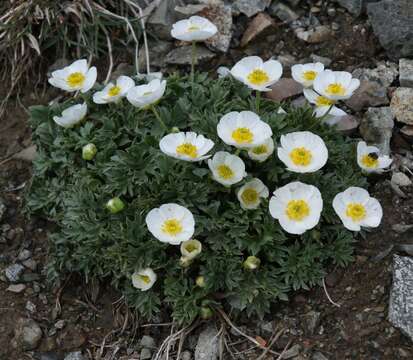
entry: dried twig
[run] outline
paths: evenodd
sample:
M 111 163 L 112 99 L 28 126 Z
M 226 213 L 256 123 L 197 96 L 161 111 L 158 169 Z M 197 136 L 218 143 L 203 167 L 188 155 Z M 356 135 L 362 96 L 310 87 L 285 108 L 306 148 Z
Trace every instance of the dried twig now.
M 325 281 L 324 277 L 322 280 L 324 291 L 328 299 L 331 304 L 337 307 L 341 307 L 341 305 L 333 301 L 329 295 L 329 294 L 326 287 Z

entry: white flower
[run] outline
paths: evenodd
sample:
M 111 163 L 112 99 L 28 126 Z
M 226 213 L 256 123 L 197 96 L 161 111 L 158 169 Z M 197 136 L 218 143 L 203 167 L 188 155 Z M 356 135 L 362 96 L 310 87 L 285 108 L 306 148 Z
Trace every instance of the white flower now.
M 324 65 L 318 61 L 317 63 L 299 64 L 291 66 L 291 74 L 293 79 L 297 82 L 301 84 L 305 87 L 311 87 L 314 81 L 318 74 L 324 71 Z
M 221 78 L 227 77 L 231 75 L 231 71 L 228 67 L 222 66 L 221 66 L 217 69 L 218 77 Z
M 258 178 L 255 178 L 250 181 L 246 183 L 238 190 L 237 195 L 238 199 L 240 202 L 242 208 L 246 210 L 249 209 L 256 209 L 260 204 L 262 198 L 267 198 L 269 195 L 269 191 L 266 185 Z
M 178 245 L 182 242 L 190 239 L 194 233 L 195 222 L 192 213 L 186 208 L 180 205 L 172 203 L 162 205 L 158 208 L 153 209 L 146 215 L 146 223 L 149 230 L 159 241 L 169 243 L 173 245 Z
M 352 231 L 360 231 L 361 227 L 379 227 L 383 214 L 382 207 L 377 199 L 370 197 L 369 193 L 365 189 L 357 187 L 349 187 L 348 189 L 336 195 L 333 201 L 333 207 L 335 211 L 340 218 L 346 228 Z
M 63 111 L 60 117 L 58 116 L 54 116 L 53 119 L 54 120 L 56 124 L 65 128 L 70 128 L 74 126 L 80 122 L 85 118 L 87 111 L 87 105 L 88 104 L 84 103 L 83 104 L 79 104 L 75 105 L 69 107 Z
M 198 135 L 193 132 L 181 132 L 177 133 L 172 133 L 165 136 L 161 139 L 159 144 L 161 151 L 167 155 L 177 159 L 188 161 L 200 161 L 209 158 L 210 155 L 204 156 L 210 151 L 214 145 L 213 141 L 204 137 L 203 135 Z
M 212 157 L 214 158 L 208 160 L 208 165 L 211 171 L 212 171 L 213 179 L 225 186 L 229 186 L 239 182 L 247 175 L 245 171 L 245 165 L 241 158 L 235 155 L 223 151 L 219 151 Z
M 326 70 L 318 74 L 318 75 L 314 81 L 313 86 L 315 91 L 319 94 L 331 100 L 341 100 L 350 98 L 355 90 L 360 86 L 360 81 L 357 79 L 353 79 L 351 73 L 340 71 L 336 71 Z
M 233 66 L 231 73 L 235 78 L 254 90 L 263 91 L 272 91 L 269 87 L 279 80 L 283 71 L 282 66 L 277 60 L 269 60 L 265 62 L 259 57 L 255 56 L 250 56 L 242 59 Z
M 142 291 L 147 291 L 153 286 L 157 279 L 157 276 L 154 271 L 150 268 L 146 268 L 135 272 L 132 276 L 132 283 L 134 287 L 141 290 Z
M 127 94 L 127 98 L 130 103 L 135 106 L 140 108 L 144 108 L 149 106 L 155 103 L 161 99 L 164 94 L 166 87 L 166 80 L 162 81 L 158 79 L 154 79 L 147 84 L 143 85 L 136 86 L 130 89 Z
M 248 156 L 253 160 L 260 162 L 262 162 L 266 160 L 273 154 L 274 150 L 274 142 L 272 138 L 269 138 L 263 143 L 252 148 L 248 149 Z
M 220 120 L 217 126 L 217 131 L 218 135 L 226 144 L 234 146 L 238 148 L 251 148 L 263 143 L 272 136 L 272 129 L 268 124 L 261 120 L 259 116 L 253 112 L 249 111 L 244 111 L 238 112 L 234 111 L 223 116 Z
M 213 36 L 217 33 L 217 27 L 211 22 L 207 19 L 199 16 L 193 16 L 188 19 L 181 20 L 172 25 L 171 36 L 179 40 L 184 41 L 203 41 Z
M 97 104 L 103 104 L 115 102 L 124 97 L 125 97 L 129 90 L 135 86 L 134 81 L 129 77 L 125 76 L 121 76 L 116 80 L 116 84 L 110 83 L 105 86 L 103 90 L 98 92 L 94 93 L 93 97 L 93 101 Z
M 193 239 L 181 243 L 180 249 L 182 256 L 186 259 L 192 260 L 193 259 L 200 254 L 202 250 L 202 246 L 201 242 L 195 239 Z
M 320 191 L 314 185 L 309 185 L 299 182 L 292 182 L 276 190 L 270 200 L 269 205 L 269 210 L 272 217 L 278 220 L 282 228 L 289 233 L 294 234 L 302 234 L 307 230 L 311 229 L 318 224 L 323 206 L 323 202 Z
M 278 158 L 286 165 L 288 170 L 295 172 L 304 173 L 314 172 L 322 168 L 326 164 L 328 157 L 328 151 L 326 146 L 321 137 L 308 131 L 301 132 L 295 132 L 284 135 L 282 135 L 280 141 L 282 147 L 278 147 Z
M 372 172 L 381 173 L 386 168 L 391 165 L 392 159 L 385 155 L 381 155 L 380 151 L 377 147 L 373 146 L 368 146 L 364 141 L 360 141 L 357 146 L 357 160 L 358 164 L 364 171 L 368 172 Z
M 84 93 L 91 89 L 95 83 L 97 75 L 97 71 L 95 67 L 89 68 L 86 60 L 82 59 L 74 62 L 70 65 L 59 70 L 54 71 L 48 81 L 52 85 L 63 90 L 72 92 L 80 90 L 83 94 Z

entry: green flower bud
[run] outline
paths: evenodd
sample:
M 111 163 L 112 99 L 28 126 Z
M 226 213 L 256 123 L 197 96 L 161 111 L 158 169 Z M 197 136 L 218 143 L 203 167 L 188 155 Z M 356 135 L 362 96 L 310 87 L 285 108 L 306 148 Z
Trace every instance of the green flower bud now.
M 206 283 L 205 285 L 205 278 L 202 276 L 198 276 L 196 279 L 196 284 L 197 286 L 202 288 L 205 287 Z
M 179 133 L 180 131 L 181 130 L 177 127 L 172 127 L 171 132 L 172 133 Z
M 200 314 L 201 318 L 205 320 L 209 319 L 213 316 L 213 312 L 211 308 L 203 306 L 200 310 Z
M 184 268 L 189 267 L 192 263 L 193 259 L 192 259 L 188 257 L 182 256 L 180 259 L 180 266 Z
M 248 270 L 253 270 L 257 269 L 260 265 L 261 261 L 260 259 L 254 256 L 250 256 L 244 261 L 243 266 L 244 268 Z
M 123 210 L 125 206 L 125 205 L 121 199 L 117 197 L 110 199 L 106 204 L 106 208 L 113 214 L 117 213 Z
M 83 159 L 88 161 L 92 160 L 95 156 L 97 152 L 97 147 L 92 143 L 90 143 L 82 147 L 82 157 Z

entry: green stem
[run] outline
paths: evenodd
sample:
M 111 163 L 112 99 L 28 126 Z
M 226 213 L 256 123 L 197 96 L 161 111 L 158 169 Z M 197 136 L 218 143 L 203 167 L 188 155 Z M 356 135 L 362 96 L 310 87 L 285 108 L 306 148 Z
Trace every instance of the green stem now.
M 241 152 L 242 149 L 241 148 L 237 148 L 237 149 L 234 154 L 234 155 L 239 156 Z
M 165 123 L 164 122 L 161 118 L 160 115 L 155 108 L 156 107 L 152 105 L 151 107 L 150 107 L 152 111 L 162 127 L 166 132 L 169 132 L 169 130 Z
M 192 92 L 192 95 L 194 90 L 195 74 L 195 66 L 197 62 L 196 47 L 196 42 L 194 41 L 192 41 L 192 48 L 191 73 Z
M 319 118 L 320 122 L 324 121 L 327 117 L 331 111 L 334 106 L 334 104 L 332 104 L 327 111 L 323 116 Z
M 256 95 L 255 93 L 256 101 L 256 112 L 258 115 L 260 107 L 261 96 L 261 92 L 257 90 L 256 91 Z

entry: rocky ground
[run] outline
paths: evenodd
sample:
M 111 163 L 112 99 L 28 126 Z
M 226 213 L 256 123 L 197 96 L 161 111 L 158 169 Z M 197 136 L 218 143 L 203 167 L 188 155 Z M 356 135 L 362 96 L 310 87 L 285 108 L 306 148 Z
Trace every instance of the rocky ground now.
M 215 71 L 218 66 L 231 64 L 247 54 L 278 58 L 286 70 L 282 82 L 269 95 L 273 100 L 291 101 L 297 106 L 302 105 L 301 88 L 290 79 L 289 68 L 292 64 L 319 61 L 332 68 L 349 71 L 362 80 L 361 88 L 353 98 L 346 103 L 345 109 L 350 115 L 343 120 L 341 130 L 353 136 L 360 136 L 391 153 L 394 160 L 391 170 L 382 176 L 371 178 L 371 190 L 384 206 L 384 219 L 381 227 L 356 243 L 355 262 L 345 270 L 332 266 L 325 280 L 326 291 L 321 287 L 293 295 L 289 303 L 274 306 L 272 315 L 263 320 L 245 319 L 227 319 L 221 316 L 208 323 L 198 323 L 181 334 L 171 325 L 165 313 L 151 325 L 143 323 L 127 310 L 118 294 L 102 282 L 86 284 L 74 274 L 57 286 L 51 287 L 45 281 L 47 270 L 47 233 L 53 231 L 53 224 L 42 218 L 28 219 L 24 213 L 24 191 L 31 178 L 31 161 L 34 155 L 25 111 L 11 103 L 0 125 L 0 333 L 0 359 L 10 360 L 31 359 L 50 360 L 121 359 L 158 359 L 166 338 L 172 346 L 168 357 L 174 360 L 182 340 L 181 359 L 214 360 L 222 347 L 225 351 L 224 359 L 311 359 L 315 360 L 368 359 L 413 359 L 413 311 L 411 307 L 413 262 L 406 252 L 411 254 L 413 219 L 413 188 L 411 180 L 413 168 L 413 60 L 413 4 L 408 0 L 339 0 L 335 1 L 285 0 L 238 0 L 223 4 L 218 1 L 201 2 L 162 1 L 148 20 L 148 31 L 159 39 L 151 38 L 152 68 L 163 71 L 183 70 L 190 60 L 189 47 L 173 42 L 168 33 L 171 24 L 178 19 L 196 13 L 209 17 L 218 25 L 221 34 L 199 50 L 201 66 L 206 70 Z M 41 89 L 26 92 L 21 102 L 26 106 L 53 98 L 53 90 L 40 95 Z M 128 65 L 118 63 L 118 71 L 124 71 Z M 140 56 L 141 67 L 145 65 L 145 58 Z

